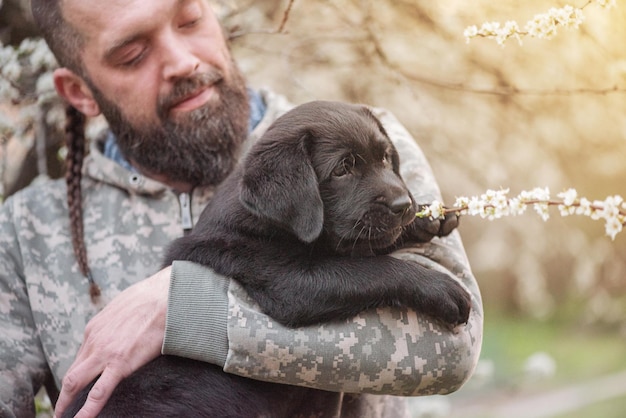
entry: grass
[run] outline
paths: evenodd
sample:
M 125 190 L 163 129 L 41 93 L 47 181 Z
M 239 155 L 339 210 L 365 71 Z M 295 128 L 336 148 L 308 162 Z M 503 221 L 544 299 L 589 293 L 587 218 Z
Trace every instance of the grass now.
M 527 358 L 537 352 L 545 352 L 555 360 L 557 368 L 554 383 L 559 384 L 599 376 L 626 369 L 626 338 L 613 330 L 583 328 L 571 323 L 541 321 L 504 315 L 497 312 L 486 312 L 482 357 L 493 361 L 495 365 L 496 378 L 501 379 L 514 378 L 523 372 L 523 365 Z
M 617 373 L 626 369 L 626 336 L 616 330 L 580 326 L 576 321 L 561 320 L 541 321 L 487 310 L 485 318 L 485 327 L 481 360 L 493 364 L 493 374 L 486 380 L 473 379 L 456 394 L 452 395 L 452 403 L 460 406 L 472 404 L 482 406 L 483 413 L 475 416 L 497 418 L 487 413 L 495 405 L 516 400 L 532 399 L 533 395 L 541 394 L 578 384 L 593 381 L 592 379 Z M 558 416 L 554 418 L 583 418 L 591 417 L 614 418 L 623 417 L 626 410 L 626 396 L 595 403 L 576 411 Z M 556 366 L 554 374 L 541 380 L 531 379 L 524 373 L 524 365 L 529 356 L 539 352 L 545 353 L 553 359 Z
M 607 418 L 623 418 L 626 410 L 626 397 L 619 398 L 604 402 L 593 404 L 587 407 L 571 413 L 557 416 L 553 418 L 588 418 L 592 417 Z

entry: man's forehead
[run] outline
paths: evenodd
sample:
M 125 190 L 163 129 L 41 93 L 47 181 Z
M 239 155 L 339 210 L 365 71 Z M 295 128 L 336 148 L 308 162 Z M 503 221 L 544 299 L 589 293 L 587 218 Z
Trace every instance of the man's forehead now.
M 105 2 L 98 0 L 59 0 L 64 11 L 73 11 L 92 12 L 89 14 L 98 15 L 100 11 L 113 8 L 123 9 L 134 3 L 139 3 L 146 9 L 155 9 L 167 2 L 160 0 L 108 0 Z M 232 12 L 235 8 L 230 3 L 218 0 L 197 0 L 208 5 L 218 18 L 225 16 Z M 182 3 L 182 0 L 177 0 L 178 3 Z
M 100 57 L 96 59 L 104 59 L 110 51 L 132 40 L 147 36 L 160 28 L 189 3 L 201 3 L 208 5 L 205 0 L 109 0 L 105 2 L 98 0 L 64 0 L 64 15 L 66 19 L 83 37 L 91 53 Z
M 169 12 L 192 2 L 200 2 L 208 5 L 207 0 L 109 0 L 105 1 L 97 0 L 61 0 L 64 17 L 75 26 L 84 28 L 92 32 L 103 27 L 120 27 L 126 22 L 137 24 L 148 19 L 157 20 Z
M 121 13 L 127 3 L 132 3 L 133 0 L 128 1 L 124 0 L 110 0 L 106 2 L 101 2 L 97 0 L 62 0 L 62 10 L 65 20 L 81 32 L 85 37 L 96 31 L 101 30 L 103 25 L 111 15 L 122 19 L 126 15 Z M 145 3 L 153 3 L 150 0 Z

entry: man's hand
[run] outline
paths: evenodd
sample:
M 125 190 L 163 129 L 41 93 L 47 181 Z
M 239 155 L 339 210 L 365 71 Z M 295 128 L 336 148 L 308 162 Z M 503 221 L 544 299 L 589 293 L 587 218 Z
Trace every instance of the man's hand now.
M 115 298 L 87 324 L 83 343 L 74 362 L 64 377 L 62 383 L 62 389 L 56 405 L 55 416 L 59 418 L 81 389 L 88 385 L 96 376 L 101 375 L 91 390 L 85 404 L 76 417 L 83 418 L 96 416 L 104 406 L 118 383 L 142 366 L 160 355 L 164 336 L 171 267 L 167 267 L 149 278 L 129 287 Z

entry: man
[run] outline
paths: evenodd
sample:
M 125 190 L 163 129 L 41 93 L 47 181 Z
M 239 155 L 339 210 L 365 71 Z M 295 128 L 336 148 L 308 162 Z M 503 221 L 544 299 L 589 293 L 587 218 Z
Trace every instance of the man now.
M 282 327 L 257 310 L 236 282 L 195 264 L 180 262 L 158 272 L 159 261 L 167 244 L 190 228 L 214 190 L 244 152 L 290 104 L 272 92 L 248 90 L 232 58 L 217 19 L 205 0 L 116 0 L 110 3 L 93 0 L 32 0 L 33 14 L 61 67 L 53 74 L 58 93 L 85 116 L 106 115 L 112 132 L 93 145 L 82 166 L 82 182 L 78 183 L 83 147 L 79 128 L 70 129 L 69 148 L 75 154 L 68 181 L 70 196 L 68 209 L 65 184 L 59 180 L 24 190 L 4 202 L 0 216 L 0 416 L 34 416 L 33 396 L 44 383 L 51 396 L 62 386 L 55 411 L 60 414 L 80 388 L 101 374 L 79 416 L 95 416 L 120 380 L 163 352 L 223 365 L 225 372 L 288 384 L 303 385 L 337 392 L 336 403 L 319 406 L 322 416 L 401 416 L 403 398 L 367 395 L 422 395 L 454 392 L 470 377 L 481 347 L 482 311 L 479 291 L 470 270 L 457 233 L 426 245 L 404 249 L 398 255 L 450 273 L 465 284 L 474 297 L 470 321 L 452 332 L 406 309 L 392 308 L 363 313 L 352 320 L 293 330 Z M 402 173 L 417 200 L 427 202 L 440 195 L 431 172 L 416 143 L 388 112 L 376 111 L 402 156 Z

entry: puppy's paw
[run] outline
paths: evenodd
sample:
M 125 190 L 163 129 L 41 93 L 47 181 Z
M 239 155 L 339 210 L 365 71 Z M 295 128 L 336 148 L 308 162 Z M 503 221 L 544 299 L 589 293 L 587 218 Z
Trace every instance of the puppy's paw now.
M 430 286 L 425 286 L 422 290 L 422 302 L 421 311 L 435 319 L 439 320 L 452 327 L 469 322 L 468 321 L 471 309 L 471 296 L 463 286 L 455 280 L 444 274 L 438 274 Z
M 404 234 L 405 238 L 410 241 L 423 243 L 428 242 L 436 236 L 443 237 L 449 234 L 459 226 L 459 216 L 455 213 L 446 213 L 444 217 L 442 218 L 433 219 L 428 217 L 418 217 L 410 224 L 406 228 Z M 418 205 L 418 210 L 421 211 L 425 208 L 425 205 Z
M 458 228 L 460 221 L 460 216 L 456 213 L 446 213 L 443 219 L 440 219 L 440 226 L 438 231 L 437 236 L 441 237 L 449 235 L 454 229 Z

